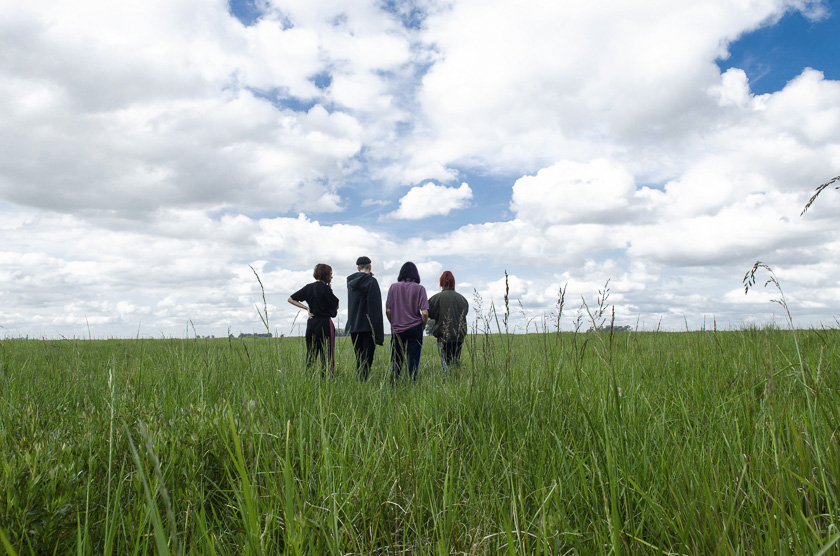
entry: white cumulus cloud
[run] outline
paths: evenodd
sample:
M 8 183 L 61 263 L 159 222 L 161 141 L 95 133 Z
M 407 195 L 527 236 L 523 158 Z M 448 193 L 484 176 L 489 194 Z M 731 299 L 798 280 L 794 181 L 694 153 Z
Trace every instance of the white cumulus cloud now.
M 636 190 L 635 178 L 625 168 L 604 159 L 597 159 L 585 164 L 567 161 L 562 161 L 541 170 L 535 175 L 522 177 L 514 183 L 511 208 L 520 219 L 541 224 L 551 224 L 595 222 L 609 223 L 628 218 L 631 214 L 628 209 Z
M 265 283 L 271 323 L 283 334 L 301 323 L 284 300 L 311 279 L 314 263 L 333 265 L 338 299 L 347 299 L 343 277 L 355 270 L 355 258 L 368 254 L 384 290 L 406 260 L 415 261 L 431 291 L 441 270 L 452 270 L 465 293 L 498 303 L 506 270 L 519 331 L 537 324 L 555 305 L 559 287 L 568 283 L 566 316 L 573 315 L 582 298 L 592 303 L 608 278 L 619 324 L 680 329 L 715 321 L 722 326 L 765 321 L 776 307 L 761 294 L 744 297 L 740 279 L 758 258 L 772 265 L 783 284 L 795 318 L 806 324 L 833 323 L 840 300 L 840 192 L 828 188 L 804 217 L 799 214 L 816 186 L 834 177 L 840 167 L 840 89 L 836 61 L 815 56 L 812 68 L 796 68 L 779 90 L 757 95 L 751 87 L 751 68 L 719 69 L 734 40 L 788 17 L 809 17 L 817 33 L 830 4 L 815 0 L 568 2 L 537 0 L 516 4 L 503 0 L 269 0 L 249 3 L 260 16 L 245 24 L 231 14 L 231 3 L 219 0 L 157 0 L 123 3 L 100 0 L 36 0 L 0 3 L 0 333 L 4 336 L 153 336 L 183 334 L 189 321 L 200 334 L 258 330 L 263 326 L 253 305 L 263 301 L 251 264 Z M 438 217 L 435 227 L 416 226 L 416 219 Z
M 473 192 L 467 183 L 463 183 L 457 188 L 448 187 L 432 183 L 428 183 L 422 186 L 414 187 L 401 199 L 399 208 L 390 215 L 394 218 L 400 219 L 415 220 L 429 217 L 446 215 L 455 210 L 465 208 L 473 196 Z

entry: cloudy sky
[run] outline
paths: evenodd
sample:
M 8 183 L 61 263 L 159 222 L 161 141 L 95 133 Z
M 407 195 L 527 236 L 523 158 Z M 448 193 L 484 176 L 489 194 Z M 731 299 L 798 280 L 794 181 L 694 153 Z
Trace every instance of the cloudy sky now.
M 125 3 L 102 0 L 0 1 L 0 337 L 169 337 L 265 331 L 256 308 L 264 306 L 253 266 L 265 287 L 271 331 L 298 334 L 300 321 L 286 297 L 309 281 L 316 262 L 333 265 L 343 324 L 347 276 L 359 255 L 369 255 L 384 292 L 405 260 L 415 261 L 431 294 L 443 269 L 452 270 L 463 294 L 502 311 L 506 270 L 509 274 L 511 328 L 537 330 L 553 320 L 560 287 L 566 288 L 563 328 L 570 328 L 583 301 L 593 305 L 607 280 L 618 323 L 646 329 L 731 328 L 783 320 L 772 290 L 759 287 L 745 296 L 741 279 L 758 259 L 774 268 L 798 326 L 836 326 L 840 308 L 840 191 L 828 188 L 802 217 L 800 213 L 816 187 L 840 173 L 840 2 L 801 0 L 650 0 L 572 2 L 564 0 L 151 0 Z

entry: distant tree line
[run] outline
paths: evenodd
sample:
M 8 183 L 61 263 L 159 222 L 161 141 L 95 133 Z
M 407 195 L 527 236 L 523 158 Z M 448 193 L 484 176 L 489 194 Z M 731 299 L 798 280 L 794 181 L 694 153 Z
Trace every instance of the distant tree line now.
M 632 330 L 631 326 L 627 325 L 607 325 L 596 328 L 591 326 L 586 332 L 591 332 L 595 331 L 600 332 L 631 332 Z

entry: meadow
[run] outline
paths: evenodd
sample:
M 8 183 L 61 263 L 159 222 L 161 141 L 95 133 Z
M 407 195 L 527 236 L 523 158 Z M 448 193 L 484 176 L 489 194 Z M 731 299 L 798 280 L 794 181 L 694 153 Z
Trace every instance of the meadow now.
M 391 384 L 386 376 L 388 349 L 378 348 L 371 380 L 362 384 L 355 378 L 352 348 L 344 337 L 338 341 L 337 374 L 324 380 L 305 371 L 303 339 L 2 340 L 0 346 L 0 545 L 7 554 L 838 554 L 840 443 L 840 329 L 785 330 L 770 327 L 689 332 L 549 332 L 526 334 L 473 334 L 467 339 L 461 368 L 442 372 L 432 339 L 426 338 L 418 383 Z

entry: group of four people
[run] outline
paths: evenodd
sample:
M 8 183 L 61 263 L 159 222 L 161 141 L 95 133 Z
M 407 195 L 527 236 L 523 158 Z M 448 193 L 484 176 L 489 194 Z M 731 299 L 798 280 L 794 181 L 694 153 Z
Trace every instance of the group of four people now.
M 468 301 L 455 290 L 455 280 L 451 271 L 444 271 L 439 280 L 441 292 L 427 298 L 426 290 L 420 283 L 419 273 L 414 262 L 406 262 L 401 268 L 396 282 L 390 286 L 385 303 L 385 312 L 391 326 L 391 380 L 398 380 L 406 358 L 410 379 L 417 380 L 424 330 L 429 318 L 433 320 L 432 333 L 437 339 L 439 352 L 444 369 L 453 364 L 459 364 L 461 349 L 467 334 L 466 316 L 469 309 Z M 373 362 L 376 346 L 385 344 L 381 294 L 378 282 L 373 276 L 371 258 L 363 256 L 356 259 L 357 272 L 347 277 L 348 301 L 348 318 L 345 330 L 349 333 L 355 352 L 357 373 L 362 380 L 367 380 Z M 330 373 L 334 370 L 335 327 L 331 319 L 337 315 L 339 303 L 331 288 L 332 268 L 325 264 L 317 264 L 313 273 L 316 281 L 305 286 L 290 296 L 288 302 L 308 312 L 306 334 L 307 368 L 320 359 L 322 376 L 326 374 L 328 357 Z

